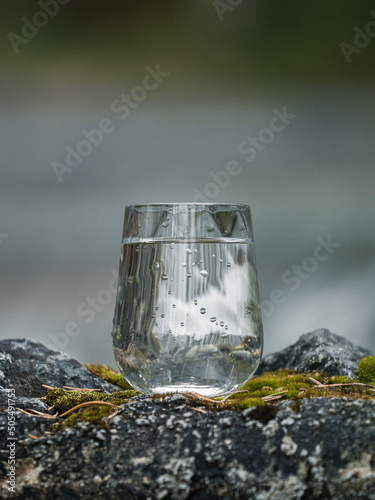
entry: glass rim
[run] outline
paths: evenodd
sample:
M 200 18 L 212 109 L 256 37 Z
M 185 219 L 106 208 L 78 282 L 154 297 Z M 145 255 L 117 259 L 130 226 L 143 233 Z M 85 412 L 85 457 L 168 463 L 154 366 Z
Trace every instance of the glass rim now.
M 247 208 L 251 209 L 250 205 L 240 203 L 214 202 L 152 202 L 150 203 L 140 203 L 125 205 L 125 208 L 134 208 L 160 206 L 190 206 L 194 207 L 207 206 L 209 207 L 214 206 L 221 207 L 219 206 L 228 207 Z

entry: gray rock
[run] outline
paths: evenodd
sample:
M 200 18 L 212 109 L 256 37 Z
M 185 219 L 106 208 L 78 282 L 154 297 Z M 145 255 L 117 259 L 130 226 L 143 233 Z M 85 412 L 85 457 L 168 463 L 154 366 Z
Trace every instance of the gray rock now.
M 160 400 L 141 395 L 130 399 L 102 430 L 86 421 L 79 426 L 52 434 L 48 426 L 55 421 L 14 412 L 15 437 L 9 438 L 9 413 L 0 410 L 0 479 L 0 497 L 28 500 L 58 498 L 64 500 L 101 498 L 108 499 L 204 500 L 208 498 L 270 500 L 354 499 L 375 500 L 375 400 L 351 400 L 347 398 L 320 398 L 303 400 L 298 408 L 289 401 L 246 409 L 242 412 L 196 412 L 190 406 L 188 398 L 179 393 Z M 0 342 L 0 368 L 4 374 L 0 381 L 4 387 L 15 386 L 18 406 L 32 402 L 44 411 L 48 411 L 37 396 L 44 393 L 41 383 L 58 386 L 71 385 L 109 389 L 113 388 L 90 373 L 76 360 L 31 341 L 10 340 Z M 356 348 L 349 342 L 325 330 L 318 330 L 302 337 L 296 345 L 280 353 L 277 367 L 275 354 L 272 369 L 287 366 L 311 370 L 321 369 L 329 371 L 342 368 L 340 355 L 354 366 L 357 359 L 367 355 L 366 351 Z M 8 489 L 9 456 L 11 439 L 16 441 L 16 484 L 14 493 Z M 314 348 L 326 354 L 326 364 L 312 365 Z
M 355 378 L 358 365 L 361 358 L 371 355 L 370 351 L 354 345 L 349 341 L 343 337 L 335 334 L 326 329 L 319 329 L 312 332 L 302 335 L 296 343 L 277 353 L 269 355 L 263 358 L 258 369 L 257 374 L 258 375 L 266 371 L 274 371 L 283 368 L 287 368 L 304 372 L 309 372 L 318 371 L 327 372 L 337 376 L 346 376 L 349 378 Z
M 66 385 L 76 387 L 101 389 L 109 392 L 120 388 L 106 382 L 88 371 L 84 365 L 74 358 L 66 354 L 49 349 L 42 344 L 28 339 L 0 340 L 0 407 L 7 407 L 8 393 L 7 389 L 14 388 L 17 399 L 17 406 L 23 408 L 32 408 L 43 411 L 44 404 L 39 400 L 33 400 L 46 394 L 48 390 L 42 386 L 47 385 L 54 387 L 62 387 Z
M 34 418 L 19 414 L 16 424 L 18 431 L 26 428 L 42 438 L 37 440 L 29 438 L 19 440 L 17 446 L 16 496 L 5 488 L 1 491 L 1 498 L 14 498 L 47 500 L 51 498 L 72 499 L 171 499 L 176 500 L 212 498 L 270 500 L 329 498 L 375 500 L 375 401 L 318 398 L 303 401 L 298 412 L 292 410 L 288 401 L 276 407 L 260 407 L 242 412 L 206 413 L 190 412 L 185 405 L 177 406 L 140 397 L 127 403 L 121 413 L 113 418 L 107 430 L 100 430 L 87 424 L 52 435 L 42 436 L 43 429 L 35 429 L 36 424 L 47 426 Z M 4 452 L 0 464 L 4 478 L 7 470 L 6 457 Z M 6 416 L 0 413 L 0 429 L 6 426 Z

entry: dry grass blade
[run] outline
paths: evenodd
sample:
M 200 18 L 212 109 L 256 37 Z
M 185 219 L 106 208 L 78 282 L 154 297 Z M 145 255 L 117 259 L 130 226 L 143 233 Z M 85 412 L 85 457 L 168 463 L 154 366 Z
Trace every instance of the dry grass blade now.
M 241 391 L 236 391 L 228 393 L 224 398 L 219 401 L 215 401 L 221 403 L 222 403 L 229 399 L 232 396 L 239 393 L 249 392 L 246 390 L 239 390 Z
M 57 388 L 51 386 L 42 384 L 42 387 L 44 387 L 48 389 L 53 390 Z
M 193 408 L 191 409 L 197 412 L 199 412 L 205 414 L 207 413 L 207 411 L 200 408 Z
M 213 399 L 203 396 L 197 393 L 189 393 L 192 395 L 202 400 L 215 403 L 219 403 L 220 402 Z
M 116 410 L 116 411 L 109 416 L 108 416 L 106 420 L 108 421 L 114 417 L 119 413 L 119 410 Z
M 312 377 L 306 377 L 317 385 L 320 386 L 324 385 L 322 383 Z
M 72 412 L 84 407 L 91 406 L 109 406 L 115 408 L 120 408 L 120 406 L 109 402 L 101 401 L 90 401 L 92 402 L 88 402 L 82 403 L 72 408 L 60 415 L 58 416 L 60 417 L 64 417 Z M 128 400 L 124 400 L 125 403 Z
M 263 398 L 261 399 L 266 402 L 274 400 L 280 399 L 284 396 L 283 395 L 280 395 L 276 396 L 267 396 Z
M 270 398 L 274 398 L 275 396 L 282 397 L 282 395 L 283 395 L 289 391 L 285 390 L 284 391 L 280 391 L 276 393 L 271 394 L 263 397 L 261 399 L 265 401 L 265 400 L 269 400 Z
M 364 383 L 355 382 L 351 383 L 345 383 L 331 384 L 321 385 L 317 388 L 328 388 L 344 386 L 357 386 L 371 388 L 375 388 L 375 386 L 373 385 L 366 384 Z
M 74 391 L 86 392 L 101 391 L 101 389 L 82 388 L 73 387 L 69 386 L 62 386 L 66 389 L 68 389 Z
M 38 437 L 32 434 L 28 434 L 29 437 L 33 439 L 37 439 L 36 440 L 40 439 L 40 437 Z
M 56 419 L 57 414 L 53 415 L 51 415 L 44 413 L 36 411 L 37 410 L 28 409 L 29 411 L 24 410 L 20 408 L 16 408 L 16 409 L 29 416 L 37 417 L 41 418 L 52 419 Z M 31 412 L 33 413 L 28 413 Z

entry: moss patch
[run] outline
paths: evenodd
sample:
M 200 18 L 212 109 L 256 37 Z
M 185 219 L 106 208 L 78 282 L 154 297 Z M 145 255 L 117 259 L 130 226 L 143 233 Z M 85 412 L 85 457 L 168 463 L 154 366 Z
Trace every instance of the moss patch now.
M 90 372 L 108 382 L 121 388 L 125 390 L 134 390 L 125 380 L 121 374 L 108 366 L 104 365 L 92 364 L 85 364 L 86 367 Z
M 96 392 L 78 391 L 70 391 L 62 389 L 54 389 L 48 391 L 46 398 L 46 403 L 52 407 L 53 407 L 54 411 L 61 414 L 82 403 L 85 403 L 91 401 L 103 401 L 118 405 L 124 404 L 128 399 L 140 393 L 134 390 L 122 391 L 117 391 L 109 394 L 102 392 L 94 391 Z
M 360 361 L 357 372 L 358 377 L 361 382 L 370 384 L 375 385 L 375 356 L 369 356 L 371 357 L 364 358 Z
M 285 399 L 293 401 L 292 409 L 298 413 L 302 399 L 307 398 L 324 397 L 328 398 L 345 396 L 352 399 L 375 399 L 375 393 L 367 387 L 352 384 L 356 382 L 375 384 L 375 357 L 369 357 L 362 360 L 359 366 L 358 373 L 359 380 L 349 380 L 345 377 L 340 377 L 318 372 L 306 374 L 285 369 L 274 372 L 267 372 L 250 380 L 241 390 L 246 391 L 231 395 L 228 399 L 221 401 L 221 397 L 210 401 L 188 393 L 184 394 L 188 399 L 190 407 L 198 411 L 241 411 L 247 408 L 257 407 L 258 416 L 261 421 L 273 418 L 278 411 L 277 406 L 280 401 Z M 106 366 L 92 364 L 85 366 L 96 375 L 113 384 L 126 389 L 108 394 L 103 392 L 71 391 L 60 389 L 49 390 L 45 400 L 55 411 L 61 414 L 82 403 L 93 401 L 103 401 L 118 405 L 126 403 L 128 399 L 140 394 L 124 381 L 121 374 Z M 51 426 L 51 430 L 57 431 L 69 427 L 78 427 L 80 422 L 88 422 L 99 427 L 108 427 L 107 418 L 115 409 L 107 406 L 93 406 L 78 409 Z M 152 395 L 154 400 L 163 400 L 168 394 Z M 324 385 L 341 384 L 351 384 L 329 387 L 320 387 L 317 382 Z

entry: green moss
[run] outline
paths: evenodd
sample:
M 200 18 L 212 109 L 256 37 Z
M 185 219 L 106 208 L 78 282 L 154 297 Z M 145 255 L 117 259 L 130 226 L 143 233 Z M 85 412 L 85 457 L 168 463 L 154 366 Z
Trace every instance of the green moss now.
M 78 428 L 80 423 L 87 422 L 99 428 L 108 428 L 108 423 L 106 419 L 111 413 L 113 409 L 107 406 L 97 406 L 91 407 L 83 408 L 74 412 L 69 415 L 63 420 L 53 424 L 50 426 L 50 430 L 55 432 L 63 430 L 69 427 Z
M 130 398 L 140 393 L 134 390 L 122 391 L 118 391 L 108 394 L 103 392 L 71 391 L 60 389 L 54 389 L 48 391 L 46 398 L 47 404 L 52 407 L 57 412 L 61 414 L 82 403 L 93 401 L 100 401 L 111 402 L 112 404 L 119 405 L 123 404 Z
M 355 385 L 350 385 L 325 388 L 320 387 L 314 380 L 324 385 L 339 384 L 349 384 L 356 381 L 319 372 L 306 374 L 285 369 L 274 372 L 267 372 L 250 380 L 241 390 L 246 391 L 231 395 L 227 400 L 220 402 L 221 397 L 212 401 L 200 398 L 188 393 L 184 395 L 188 398 L 189 406 L 193 409 L 216 412 L 232 410 L 239 411 L 252 407 L 259 407 L 260 418 L 265 418 L 275 411 L 280 400 L 288 399 L 294 403 L 290 406 L 298 413 L 302 399 L 307 398 L 324 397 L 328 398 L 345 396 L 354 399 L 360 398 L 367 399 L 374 399 L 375 392 L 370 392 L 369 388 Z M 108 394 L 103 392 L 71 391 L 60 389 L 49 390 L 45 400 L 57 412 L 61 414 L 82 403 L 92 401 L 102 401 L 120 405 L 124 403 L 130 398 L 140 394 L 129 386 L 120 374 L 107 366 L 91 364 L 86 366 L 91 372 L 109 382 L 125 389 Z M 113 411 L 114 407 L 98 406 L 80 408 L 68 415 L 62 420 L 52 425 L 50 429 L 56 431 L 69 427 L 78 427 L 80 422 L 89 422 L 93 425 L 100 427 L 108 426 L 107 418 Z M 359 379 L 363 382 L 375 384 L 375 356 L 361 361 L 358 371 Z M 152 395 L 154 400 L 163 399 L 170 394 Z
M 357 372 L 358 377 L 361 382 L 370 384 L 375 385 L 375 356 L 369 356 L 371 357 L 364 358 L 360 361 Z
M 108 382 L 121 388 L 125 390 L 133 390 L 133 388 L 128 384 L 120 373 L 105 365 L 91 364 L 85 364 L 86 367 L 90 372 Z

